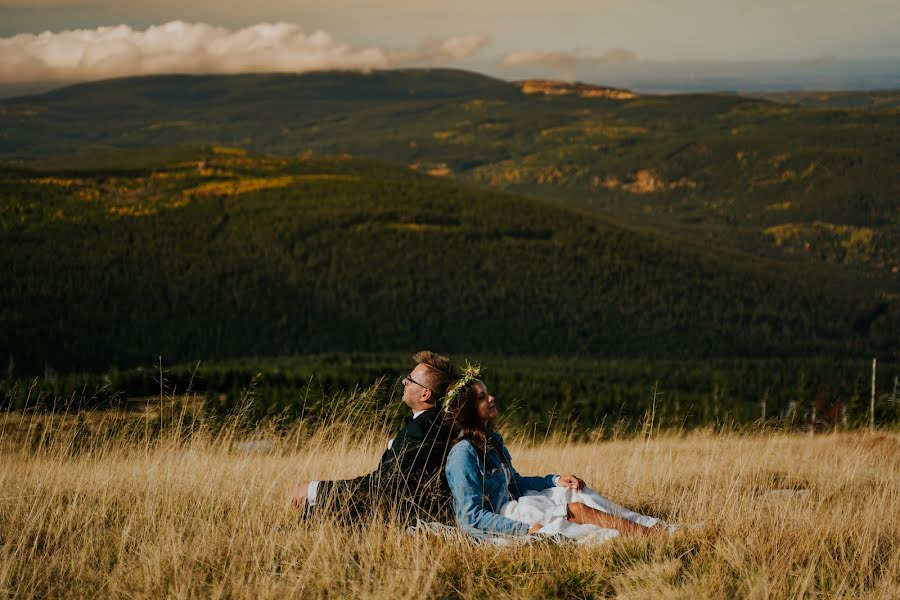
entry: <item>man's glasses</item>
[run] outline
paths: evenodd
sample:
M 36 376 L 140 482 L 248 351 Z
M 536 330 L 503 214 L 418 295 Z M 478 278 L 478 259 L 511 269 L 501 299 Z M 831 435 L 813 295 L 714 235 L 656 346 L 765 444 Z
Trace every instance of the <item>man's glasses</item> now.
M 401 379 L 401 384 L 405 387 L 411 383 L 419 386 L 427 390 L 432 391 L 428 387 L 422 384 L 415 380 L 409 375 L 407 375 Z

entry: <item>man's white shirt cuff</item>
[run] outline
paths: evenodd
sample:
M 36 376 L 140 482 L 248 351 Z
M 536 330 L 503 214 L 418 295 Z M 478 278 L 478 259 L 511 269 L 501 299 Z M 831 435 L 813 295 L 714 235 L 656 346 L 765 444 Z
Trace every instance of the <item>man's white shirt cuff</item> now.
M 307 497 L 307 505 L 312 506 L 316 505 L 317 492 L 320 481 L 312 481 L 308 484 Z

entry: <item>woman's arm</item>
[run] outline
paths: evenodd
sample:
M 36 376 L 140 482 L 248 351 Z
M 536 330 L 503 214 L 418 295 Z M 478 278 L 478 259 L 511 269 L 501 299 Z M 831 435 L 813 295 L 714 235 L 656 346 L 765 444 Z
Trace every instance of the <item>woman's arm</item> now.
M 511 473 L 512 480 L 511 484 L 518 495 L 523 495 L 529 491 L 541 491 L 556 486 L 560 476 L 554 474 L 550 474 L 543 476 L 523 476 L 518 473 L 513 466 L 511 457 L 500 436 L 495 434 L 499 441 L 501 451 Z
M 464 530 L 468 528 L 489 532 L 505 534 L 526 534 L 529 530 L 529 525 L 502 516 L 493 511 L 485 498 L 481 470 L 477 454 L 468 442 L 463 441 L 455 445 L 449 453 L 445 469 L 448 483 L 453 495 L 453 502 L 458 524 Z

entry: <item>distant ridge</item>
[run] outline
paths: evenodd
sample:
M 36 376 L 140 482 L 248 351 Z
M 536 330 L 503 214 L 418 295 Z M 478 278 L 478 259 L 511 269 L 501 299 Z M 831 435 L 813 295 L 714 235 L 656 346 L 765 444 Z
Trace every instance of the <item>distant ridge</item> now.
M 515 82 L 524 94 L 540 94 L 554 96 L 574 95 L 583 98 L 603 98 L 617 100 L 630 100 L 638 97 L 637 93 L 625 89 L 593 85 L 580 82 L 568 82 L 556 80 L 536 79 L 529 79 Z
M 900 107 L 900 89 L 892 90 L 854 91 L 793 91 L 748 93 L 743 95 L 753 98 L 761 98 L 784 104 L 798 105 L 830 109 L 863 109 L 894 110 Z

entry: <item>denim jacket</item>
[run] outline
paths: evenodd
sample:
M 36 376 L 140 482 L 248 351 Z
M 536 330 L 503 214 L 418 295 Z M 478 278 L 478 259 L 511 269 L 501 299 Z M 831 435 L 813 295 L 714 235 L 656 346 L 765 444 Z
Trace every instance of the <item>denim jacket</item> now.
M 516 499 L 529 491 L 540 491 L 555 486 L 558 476 L 548 475 L 541 477 L 523 477 L 513 468 L 511 459 L 500 435 L 495 432 L 491 433 L 496 449 L 490 449 L 485 457 L 469 440 L 464 439 L 453 445 L 448 455 L 445 468 L 446 478 L 453 495 L 453 503 L 458 526 L 468 533 L 487 532 L 505 534 L 526 534 L 531 525 L 501 516 L 498 512 L 509 500 Z M 509 481 L 496 448 L 502 453 L 511 476 Z

